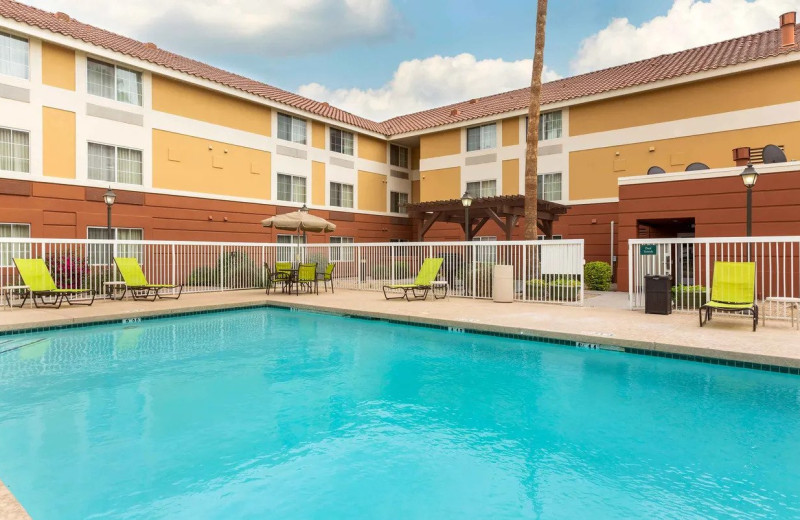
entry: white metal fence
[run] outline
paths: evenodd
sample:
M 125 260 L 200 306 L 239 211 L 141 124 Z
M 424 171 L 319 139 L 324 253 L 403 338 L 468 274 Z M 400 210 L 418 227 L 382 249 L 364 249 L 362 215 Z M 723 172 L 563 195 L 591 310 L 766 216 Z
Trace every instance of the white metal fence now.
M 756 297 L 764 315 L 781 318 L 785 313 L 785 298 L 800 298 L 800 236 L 786 237 L 679 238 L 675 239 L 634 239 L 629 241 L 629 296 L 632 309 L 643 308 L 645 300 L 644 279 L 645 275 L 666 275 L 672 277 L 672 299 L 674 309 L 680 311 L 697 310 L 711 294 L 714 261 L 751 261 L 756 263 Z
M 425 257 L 441 257 L 444 261 L 438 279 L 447 282 L 449 294 L 457 297 L 492 298 L 493 267 L 496 263 L 513 265 L 515 300 L 560 303 L 579 305 L 583 303 L 584 240 L 489 242 L 452 242 L 292 245 L 288 244 L 36 239 L 0 239 L 0 287 L 21 285 L 22 281 L 13 263 L 13 258 L 43 258 L 47 264 L 56 284 L 63 288 L 91 288 L 101 296 L 121 278 L 112 263 L 114 256 L 137 257 L 149 283 L 183 285 L 185 293 L 265 288 L 265 265 L 274 268 L 276 262 L 315 262 L 321 272 L 328 263 L 336 263 L 333 277 L 336 288 L 379 291 L 386 284 L 413 282 Z

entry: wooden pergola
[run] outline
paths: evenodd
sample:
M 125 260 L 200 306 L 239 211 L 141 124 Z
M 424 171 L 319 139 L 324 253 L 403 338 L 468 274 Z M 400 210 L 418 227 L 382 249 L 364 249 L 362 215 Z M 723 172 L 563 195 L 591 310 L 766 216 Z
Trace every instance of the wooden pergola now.
M 488 222 L 493 221 L 504 231 L 506 240 L 511 240 L 513 229 L 520 218 L 524 216 L 524 195 L 507 195 L 472 199 L 472 203 L 469 209 L 469 223 L 465 222 L 465 209 L 460 199 L 443 200 L 411 204 L 406 206 L 409 216 L 419 221 L 418 241 L 423 241 L 425 235 L 436 222 L 458 223 L 466 233 L 468 224 L 470 229 L 469 236 L 474 237 Z M 537 226 L 547 238 L 553 236 L 553 222 L 567 212 L 567 207 L 557 203 L 538 199 Z

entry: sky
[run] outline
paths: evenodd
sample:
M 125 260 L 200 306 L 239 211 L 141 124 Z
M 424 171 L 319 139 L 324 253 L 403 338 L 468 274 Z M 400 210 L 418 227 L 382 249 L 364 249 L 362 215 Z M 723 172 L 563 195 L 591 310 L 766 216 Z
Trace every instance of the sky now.
M 535 36 L 536 0 L 271 0 L 138 0 L 134 2 L 110 2 L 106 0 L 21 0 L 42 9 L 65 12 L 81 21 L 143 41 L 152 41 L 160 47 L 341 108 L 375 121 L 530 85 Z M 543 79 L 549 81 L 777 27 L 779 14 L 800 8 L 800 0 L 549 0 Z

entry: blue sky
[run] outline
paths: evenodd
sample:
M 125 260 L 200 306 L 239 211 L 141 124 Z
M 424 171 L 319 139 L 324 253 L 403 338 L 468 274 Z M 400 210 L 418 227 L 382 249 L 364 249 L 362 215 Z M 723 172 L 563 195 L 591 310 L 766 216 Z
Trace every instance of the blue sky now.
M 248 0 L 137 0 L 133 2 L 110 2 L 106 0 L 24 0 L 49 11 L 63 11 L 82 21 L 144 41 L 152 41 L 161 47 L 345 109 L 376 120 L 522 87 L 529 85 L 535 34 L 536 0 Z M 800 0 L 549 0 L 544 78 L 551 80 L 777 27 L 779 14 L 800 8 Z

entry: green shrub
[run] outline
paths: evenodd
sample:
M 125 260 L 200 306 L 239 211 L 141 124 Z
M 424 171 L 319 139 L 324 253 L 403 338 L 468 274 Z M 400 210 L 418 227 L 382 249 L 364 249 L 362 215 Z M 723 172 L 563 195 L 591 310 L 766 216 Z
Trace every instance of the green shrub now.
M 606 291 L 610 289 L 612 276 L 612 269 L 610 264 L 600 261 L 593 261 L 584 265 L 584 277 L 586 284 L 586 288 L 590 290 Z
M 675 304 L 676 308 L 684 308 L 689 309 L 698 308 L 705 304 L 707 300 L 706 287 L 702 285 L 686 285 L 680 284 L 671 288 L 672 300 Z
M 370 275 L 373 279 L 388 280 L 392 278 L 392 265 L 390 261 L 385 263 L 376 264 L 371 267 Z M 399 260 L 394 262 L 394 273 L 395 279 L 403 279 L 411 277 L 411 270 L 408 262 L 406 261 Z
M 546 299 L 547 293 L 547 289 L 548 285 L 544 280 L 538 279 L 527 280 L 525 287 L 526 299 L 533 300 L 542 300 Z
M 473 268 L 466 266 L 462 267 L 457 273 L 457 277 L 463 284 L 465 295 L 474 296 L 480 298 L 491 298 L 493 295 L 493 271 L 494 263 L 475 263 Z M 474 271 L 475 286 L 472 285 Z
M 551 298 L 557 301 L 577 301 L 579 298 L 581 286 L 581 282 L 574 278 L 558 278 L 549 282 L 548 287 Z

